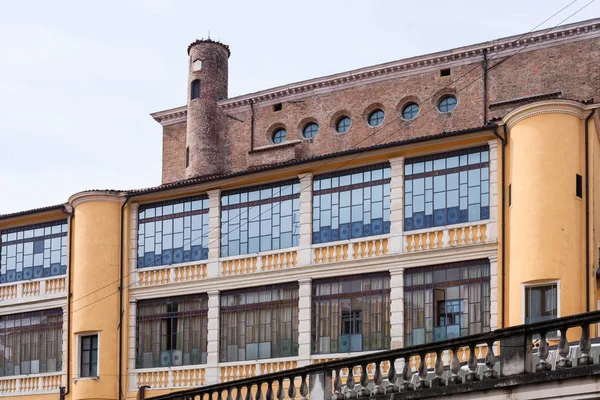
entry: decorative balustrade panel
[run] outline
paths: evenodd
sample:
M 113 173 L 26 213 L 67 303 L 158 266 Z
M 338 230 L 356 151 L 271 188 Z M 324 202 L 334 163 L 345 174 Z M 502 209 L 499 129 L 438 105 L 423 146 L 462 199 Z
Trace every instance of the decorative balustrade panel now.
M 21 395 L 48 393 L 57 393 L 62 385 L 62 377 L 61 373 L 57 373 L 53 374 L 34 375 L 24 376 L 13 376 L 0 378 L 0 397 L 9 396 L 9 397 Z
M 433 229 L 422 231 L 410 231 L 405 233 L 405 241 L 404 246 L 405 252 L 410 252 L 435 249 L 447 248 L 460 246 L 486 243 L 487 239 L 487 224 L 476 224 L 465 226 L 449 227 L 447 228 L 443 227 L 437 230 Z
M 240 379 L 248 378 L 277 372 L 286 371 L 297 367 L 297 360 L 277 361 L 257 362 L 234 365 L 225 365 L 220 367 L 220 378 L 221 382 L 228 382 Z
M 298 258 L 296 249 L 291 251 L 287 251 L 274 253 L 270 253 L 262 255 L 249 256 L 234 258 L 229 258 L 221 262 L 221 275 L 228 276 L 240 275 L 262 271 L 280 270 L 281 269 L 294 267 L 298 265 Z
M 199 387 L 205 384 L 205 368 L 191 367 L 193 368 L 177 368 L 161 369 L 142 371 L 135 373 L 136 377 L 137 387 L 144 386 L 148 386 L 153 389 L 163 389 Z
M 8 285 L 0 286 L 0 300 L 6 300 L 15 299 L 17 296 L 17 284 L 12 284 L 14 285 Z
M 33 298 L 38 296 L 66 294 L 66 278 L 65 276 L 51 278 L 27 281 L 20 281 L 15 283 L 0 285 L 0 301 L 13 300 L 24 298 L 26 298 L 30 301 L 34 300 Z
M 137 269 L 137 287 L 149 287 L 163 285 L 171 283 L 178 283 L 205 279 L 207 276 L 207 268 L 206 264 L 188 264 L 184 265 L 174 265 L 161 268 L 151 269 Z
M 268 400 L 280 399 L 343 400 L 375 397 L 392 399 L 401 398 L 422 398 L 496 389 L 504 389 L 518 385 L 575 378 L 600 379 L 600 364 L 597 353 L 592 352 L 590 325 L 600 323 L 600 310 L 589 313 L 577 315 L 427 344 L 339 359 L 293 369 L 293 365 L 271 365 L 271 369 L 264 369 L 260 363 L 221 367 L 222 383 L 156 397 L 153 399 L 196 399 L 207 400 L 217 398 Z M 558 338 L 556 349 L 550 349 L 548 334 Z M 567 336 L 580 336 L 579 344 L 567 343 Z M 573 394 L 578 393 L 579 387 L 573 386 Z
M 335 242 L 323 245 L 314 246 L 313 251 L 313 260 L 314 264 L 319 264 L 343 261 L 346 261 L 376 257 L 388 254 L 389 237 L 376 237 L 371 239 L 367 238 L 345 242 Z

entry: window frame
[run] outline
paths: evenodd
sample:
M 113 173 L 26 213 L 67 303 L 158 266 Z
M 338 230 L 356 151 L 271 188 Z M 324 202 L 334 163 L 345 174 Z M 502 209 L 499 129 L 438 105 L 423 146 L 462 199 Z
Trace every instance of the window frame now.
M 338 134 L 342 134 L 346 133 L 350 130 L 352 123 L 352 122 L 351 118 L 347 115 L 341 115 L 336 121 L 335 125 L 335 129 Z M 341 125 L 342 121 L 346 121 L 347 119 L 348 123 L 343 125 L 344 126 Z M 340 126 L 341 126 L 345 129 L 341 130 Z
M 190 100 L 195 100 L 200 98 L 201 92 L 201 84 L 200 79 L 195 79 L 191 82 L 190 87 Z
M 76 344 L 77 346 L 76 369 L 76 376 L 75 380 L 100 380 L 100 344 L 101 340 L 100 339 L 101 335 L 99 331 L 91 331 L 89 332 L 83 332 L 77 335 L 77 340 Z M 89 337 L 96 337 L 96 352 L 97 356 L 96 361 L 96 376 L 82 376 L 83 360 L 83 339 Z M 90 362 L 90 368 L 94 364 Z M 91 352 L 93 349 L 88 350 Z M 91 360 L 91 354 L 90 357 Z
M 402 119 L 409 121 L 414 119 L 419 115 L 420 109 L 420 105 L 415 102 L 409 102 L 402 107 L 401 114 Z M 410 109 L 411 116 L 407 118 L 406 114 L 408 109 Z M 414 107 L 416 107 L 416 112 L 415 110 L 413 114 Z
M 369 127 L 374 128 L 381 126 L 383 122 L 385 119 L 385 111 L 381 108 L 375 108 L 375 109 L 369 112 L 366 122 Z
M 278 127 L 280 128 L 275 129 L 271 136 L 271 140 L 273 144 L 278 145 L 283 143 L 286 141 L 288 133 L 286 129 L 282 127 Z
M 540 282 L 526 283 L 522 283 L 521 296 L 521 320 L 522 324 L 526 324 L 526 314 L 528 308 L 526 302 L 527 297 L 526 294 L 526 290 L 530 288 L 549 286 L 556 285 L 556 318 L 561 318 L 560 284 L 560 280 L 558 279 L 556 280 L 551 280 Z
M 439 112 L 444 114 L 449 113 L 455 110 L 458 104 L 458 99 L 456 95 L 452 94 L 446 94 L 441 97 L 437 104 L 437 109 Z M 449 99 L 453 99 L 454 101 L 452 108 L 448 108 L 447 102 Z M 443 106 L 447 109 L 443 110 L 442 108 L 442 104 L 445 100 L 446 102 L 447 103 Z
M 309 122 L 304 125 L 304 126 L 302 130 L 302 137 L 305 139 L 312 139 L 316 137 L 319 131 L 319 125 L 315 122 Z M 307 136 L 307 128 L 311 128 L 309 132 L 312 136 Z M 316 130 L 312 128 L 316 126 Z

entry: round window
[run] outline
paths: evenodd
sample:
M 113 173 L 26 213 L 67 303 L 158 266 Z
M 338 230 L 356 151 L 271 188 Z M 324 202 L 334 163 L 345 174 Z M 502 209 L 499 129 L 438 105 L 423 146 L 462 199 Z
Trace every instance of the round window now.
M 350 117 L 344 116 L 340 118 L 336 124 L 336 131 L 339 133 L 344 133 L 349 130 L 351 123 Z
M 319 127 L 316 123 L 311 122 L 306 125 L 303 130 L 303 137 L 307 139 L 313 138 L 317 135 Z
M 274 144 L 279 144 L 285 141 L 285 140 L 287 136 L 287 131 L 281 127 L 274 132 L 272 136 L 272 140 Z
M 438 106 L 439 111 L 444 113 L 452 111 L 456 106 L 457 102 L 457 98 L 453 95 L 447 95 L 442 98 L 439 103 Z
M 406 120 L 410 120 L 415 118 L 418 115 L 420 107 L 415 103 L 409 103 L 403 108 L 402 113 L 402 118 Z
M 380 125 L 383 121 L 384 119 L 384 112 L 379 109 L 374 111 L 369 115 L 368 120 L 368 124 L 373 127 Z

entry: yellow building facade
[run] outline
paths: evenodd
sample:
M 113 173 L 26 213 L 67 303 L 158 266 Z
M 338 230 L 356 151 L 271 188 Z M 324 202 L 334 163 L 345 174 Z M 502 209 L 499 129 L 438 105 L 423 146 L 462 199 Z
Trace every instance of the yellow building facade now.
M 297 120 L 305 141 L 292 139 L 292 124 L 262 122 L 260 113 L 276 113 L 288 104 L 259 93 L 240 113 L 252 112 L 252 128 L 264 123 L 269 145 L 252 147 L 244 157 L 249 167 L 236 170 L 235 143 L 222 154 L 230 154 L 232 169 L 216 175 L 198 176 L 198 157 L 194 154 L 194 178 L 167 182 L 153 188 L 125 191 L 86 191 L 72 195 L 65 204 L 0 216 L 2 269 L 0 276 L 0 397 L 27 399 L 135 399 L 141 386 L 149 396 L 294 368 L 367 352 L 421 344 L 598 309 L 597 281 L 600 217 L 600 116 L 597 102 L 569 100 L 565 94 L 521 97 L 511 103 L 485 101 L 491 117 L 475 128 L 460 119 L 459 107 L 473 107 L 466 93 L 441 91 L 433 116 L 463 128 L 359 144 L 341 131 L 347 114 L 350 126 L 362 124 L 355 112 L 331 110 L 333 138 L 349 142 L 304 159 L 298 146 L 307 146 L 327 134 L 327 127 L 306 108 Z M 199 41 L 190 59 L 190 103 L 204 93 L 203 69 L 212 68 L 210 59 L 193 59 L 216 43 Z M 365 126 L 373 128 L 396 120 L 384 100 L 370 99 L 377 106 L 365 108 Z M 186 118 L 182 111 L 168 110 L 153 116 L 164 126 L 163 148 L 170 148 L 171 133 Z M 426 113 L 425 100 L 398 101 L 400 127 Z M 246 101 L 234 98 L 218 102 L 230 124 L 245 122 L 229 103 Z M 587 21 L 575 27 L 586 33 L 576 41 L 598 46 L 598 30 L 584 30 L 598 21 Z M 365 73 L 366 84 L 338 89 L 346 94 L 376 84 L 382 75 Z M 290 91 L 282 95 L 307 104 L 317 94 Z M 530 51 L 531 63 L 540 62 L 535 52 L 565 44 L 558 41 Z M 448 60 L 434 70 L 458 67 L 459 60 Z M 486 44 L 463 49 L 477 54 Z M 162 169 L 172 175 L 176 160 Z M 407 108 L 412 104 L 420 106 L 413 117 Z M 221 79 L 209 70 L 207 79 Z M 376 67 L 394 70 L 394 64 Z

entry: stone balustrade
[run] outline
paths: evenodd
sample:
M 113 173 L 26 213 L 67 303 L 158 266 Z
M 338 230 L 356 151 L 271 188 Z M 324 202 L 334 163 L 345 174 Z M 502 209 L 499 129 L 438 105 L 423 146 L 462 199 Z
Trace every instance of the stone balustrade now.
M 406 232 L 404 238 L 404 252 L 410 252 L 457 247 L 461 246 L 486 243 L 488 240 L 487 230 L 489 225 L 484 221 L 477 221 L 479 222 L 418 230 Z
M 58 372 L 56 373 L 50 373 L 35 375 L 24 375 L 16 376 L 0 377 L 0 397 L 11 397 L 21 395 L 34 395 L 48 393 L 58 393 L 61 385 L 62 387 L 62 374 Z
M 13 300 L 16 302 L 26 299 L 28 301 L 35 301 L 42 300 L 48 297 L 52 297 L 56 295 L 66 295 L 66 276 L 59 276 L 34 280 L 28 281 L 19 281 L 0 285 L 0 301 L 9 301 Z

